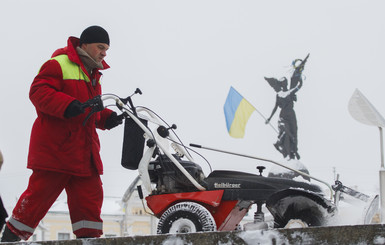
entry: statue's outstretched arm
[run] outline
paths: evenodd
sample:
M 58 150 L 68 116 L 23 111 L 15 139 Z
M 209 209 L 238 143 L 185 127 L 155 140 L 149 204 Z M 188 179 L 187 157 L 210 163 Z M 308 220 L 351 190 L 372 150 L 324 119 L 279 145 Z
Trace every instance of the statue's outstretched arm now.
M 278 101 L 277 99 L 274 107 L 270 116 L 266 121 L 265 124 L 268 124 L 275 113 L 278 107 Z

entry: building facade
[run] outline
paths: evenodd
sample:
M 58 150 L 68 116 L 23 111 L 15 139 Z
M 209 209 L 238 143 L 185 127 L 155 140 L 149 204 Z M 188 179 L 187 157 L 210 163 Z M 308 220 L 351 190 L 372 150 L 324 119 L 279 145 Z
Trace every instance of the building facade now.
M 149 209 L 145 206 L 146 210 L 145 210 L 136 190 L 128 201 L 124 206 L 121 198 L 115 197 L 105 197 L 104 200 L 102 209 L 103 229 L 103 237 L 116 237 L 140 235 L 156 234 L 157 219 L 146 212 Z M 72 232 L 72 227 L 65 195 L 61 196 L 54 204 L 35 230 L 35 232 L 28 241 L 38 241 L 61 240 L 75 239 L 75 236 Z

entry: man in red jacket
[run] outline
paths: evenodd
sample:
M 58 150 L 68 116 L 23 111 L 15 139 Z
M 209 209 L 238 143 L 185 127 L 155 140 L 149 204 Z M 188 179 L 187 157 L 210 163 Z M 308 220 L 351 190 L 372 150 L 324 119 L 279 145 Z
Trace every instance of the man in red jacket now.
M 83 122 L 91 109 L 84 109 L 82 103 L 101 94 L 100 71 L 109 68 L 104 59 L 110 44 L 109 35 L 101 26 L 90 26 L 83 31 L 80 38 L 70 37 L 65 48 L 56 50 L 49 61 L 45 62 L 31 85 L 29 96 L 36 109 L 37 117 L 32 128 L 27 167 L 33 171 L 26 190 L 21 196 L 8 221 L 1 240 L 3 242 L 26 240 L 31 236 L 40 221 L 63 190 L 67 193 L 67 199 L 73 231 L 77 238 L 98 237 L 102 235 L 102 220 L 100 216 L 103 199 L 103 191 L 100 176 L 103 172 L 103 166 L 99 155 L 100 145 L 96 128 L 103 129 L 110 129 L 122 123 L 122 118 L 109 109 L 105 109 L 92 115 L 83 127 Z

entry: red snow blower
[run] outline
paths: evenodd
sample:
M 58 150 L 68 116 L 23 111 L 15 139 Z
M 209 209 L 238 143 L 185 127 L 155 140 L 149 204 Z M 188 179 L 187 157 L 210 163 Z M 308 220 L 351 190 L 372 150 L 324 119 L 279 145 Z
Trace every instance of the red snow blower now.
M 122 158 L 122 166 L 131 170 L 138 170 L 141 181 L 148 194 L 145 198 L 148 207 L 159 220 L 157 229 L 157 233 L 180 233 L 204 231 L 231 231 L 241 229 L 240 222 L 248 212 L 252 205 L 256 205 L 253 222 L 244 226 L 260 229 L 272 228 L 266 223 L 262 209 L 264 204 L 274 219 L 273 228 L 283 228 L 296 221 L 303 226 L 320 226 L 325 225 L 330 217 L 336 214 L 337 208 L 333 200 L 333 190 L 330 185 L 307 174 L 293 169 L 298 174 L 326 185 L 330 191 L 330 196 L 325 196 L 320 186 L 306 181 L 297 181 L 293 179 L 263 176 L 264 166 L 258 166 L 259 174 L 255 174 L 237 171 L 219 170 L 214 170 L 206 176 L 200 167 L 192 157 L 192 152 L 200 155 L 190 147 L 195 147 L 222 152 L 269 162 L 287 168 L 282 164 L 266 159 L 204 147 L 194 144 L 187 146 L 179 139 L 175 132 L 176 126 L 167 124 L 160 116 L 147 107 L 134 106 L 131 97 L 135 94 L 142 94 L 138 88 L 134 94 L 126 98 L 121 98 L 115 95 L 105 94 L 84 104 L 96 108 L 92 113 L 103 108 L 102 101 L 115 100 L 115 106 L 121 110 L 125 119 Z M 349 191 L 339 181 L 335 187 L 337 193 Z M 141 186 L 137 186 L 142 196 Z

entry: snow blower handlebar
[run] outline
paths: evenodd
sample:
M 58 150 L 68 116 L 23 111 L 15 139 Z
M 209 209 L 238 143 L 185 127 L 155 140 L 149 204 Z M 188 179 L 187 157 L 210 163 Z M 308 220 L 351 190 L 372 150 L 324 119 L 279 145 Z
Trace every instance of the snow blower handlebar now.
M 115 101 L 117 108 L 123 112 L 123 116 L 127 118 L 131 118 L 144 132 L 147 139 L 152 139 L 156 144 L 150 149 L 146 153 L 153 151 L 155 146 L 160 148 L 162 151 L 186 177 L 198 190 L 206 190 L 203 186 L 199 184 L 183 166 L 179 162 L 169 150 L 169 144 L 164 141 L 156 139 L 159 137 L 164 138 L 156 131 L 152 131 L 139 119 L 144 119 L 149 121 L 161 127 L 164 123 L 159 120 L 157 115 L 149 109 L 145 108 L 139 107 L 138 112 L 145 112 L 150 116 L 140 115 L 137 112 L 137 108 L 135 108 L 131 99 L 132 96 L 137 93 L 142 94 L 141 90 L 136 88 L 136 91 L 130 96 L 124 99 L 117 96 L 113 94 L 105 94 L 91 99 L 84 103 L 84 108 L 92 107 L 92 109 L 88 115 L 83 123 L 83 126 L 93 113 L 100 111 L 104 109 L 103 101 L 109 100 L 111 99 Z M 148 154 L 148 159 L 144 159 L 145 155 L 140 162 L 139 165 L 144 165 L 139 169 L 143 169 L 141 176 L 143 182 L 148 182 L 144 184 L 146 189 L 150 191 L 151 187 L 150 180 L 148 174 L 148 165 L 150 161 L 153 154 Z M 183 149 L 182 147 L 177 147 L 183 154 L 189 157 Z M 170 128 L 166 128 L 166 130 L 170 129 L 174 129 L 177 127 L 173 124 Z M 172 142 L 177 140 L 169 134 L 169 136 Z M 130 107 L 126 104 L 129 103 Z
M 131 107 L 131 109 L 134 115 L 136 115 L 136 111 L 131 99 L 132 96 L 137 93 L 142 94 L 141 89 L 137 88 L 134 93 L 126 98 L 121 98 L 115 95 L 110 94 L 102 95 L 98 95 L 93 98 L 88 100 L 81 105 L 81 106 L 83 110 L 89 107 L 92 107 L 91 111 L 88 114 L 83 122 L 83 126 L 84 126 L 90 117 L 95 113 L 101 111 L 105 108 L 103 104 L 104 99 L 105 100 L 112 99 L 116 101 L 116 105 L 122 112 L 123 110 L 123 114 L 118 117 L 120 117 L 125 118 L 123 117 L 128 117 L 128 115 L 123 109 L 124 105 L 127 105 L 128 102 Z
M 99 95 L 95 97 L 91 99 L 90 99 L 82 104 L 81 106 L 83 110 L 89 107 L 92 107 L 91 111 L 89 113 L 86 117 L 83 122 L 83 126 L 85 126 L 85 125 L 88 120 L 95 112 L 102 111 L 104 108 L 102 100 L 100 95 Z

